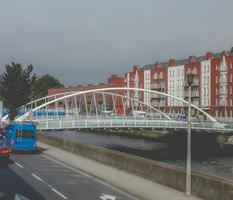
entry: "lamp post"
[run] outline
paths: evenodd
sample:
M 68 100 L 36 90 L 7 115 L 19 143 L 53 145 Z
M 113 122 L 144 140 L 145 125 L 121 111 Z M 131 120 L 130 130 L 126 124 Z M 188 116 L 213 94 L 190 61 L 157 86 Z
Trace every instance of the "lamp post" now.
M 193 82 L 194 76 L 195 75 L 191 72 L 187 74 L 187 80 L 189 92 L 188 97 L 189 97 L 188 112 L 188 126 L 187 143 L 187 162 L 186 183 L 186 195 L 190 196 L 191 194 L 191 86 Z

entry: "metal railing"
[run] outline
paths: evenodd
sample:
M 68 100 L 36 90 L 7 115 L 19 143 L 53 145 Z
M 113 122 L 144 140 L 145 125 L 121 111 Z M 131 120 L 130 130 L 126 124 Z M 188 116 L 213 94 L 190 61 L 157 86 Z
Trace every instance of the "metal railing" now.
M 43 119 L 34 121 L 37 122 L 37 129 L 40 130 L 66 129 L 84 129 L 107 128 L 146 128 L 169 129 L 187 129 L 188 126 L 187 121 L 170 120 L 160 119 L 148 119 L 132 118 L 134 117 L 128 118 L 110 118 L 95 118 L 85 119 L 80 118 L 76 119 L 68 118 L 44 120 Z M 224 128 L 222 124 L 210 122 L 192 122 L 192 129 L 203 130 L 203 129 L 208 130 L 220 130 Z

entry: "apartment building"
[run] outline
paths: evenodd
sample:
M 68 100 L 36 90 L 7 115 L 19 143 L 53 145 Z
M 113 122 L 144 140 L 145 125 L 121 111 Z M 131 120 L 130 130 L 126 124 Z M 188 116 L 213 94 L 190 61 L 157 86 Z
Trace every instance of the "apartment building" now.
M 168 71 L 168 67 L 167 69 L 168 63 L 166 62 L 156 62 L 151 70 L 151 90 L 153 90 L 164 93 L 167 93 L 167 82 L 168 76 L 167 78 Z M 167 105 L 167 100 L 164 96 L 157 94 L 151 94 L 151 105 L 155 107 L 160 108 L 162 111 Z
M 194 56 L 190 56 L 187 62 L 184 66 L 184 98 L 187 102 L 188 100 L 188 88 L 187 79 L 187 75 L 192 72 L 194 75 L 193 84 L 192 82 L 191 91 L 191 103 L 199 107 L 200 107 L 200 103 L 201 97 L 200 99 L 201 81 L 201 64 L 199 59 Z
M 211 60 L 213 57 L 213 53 L 209 52 L 202 58 L 204 59 L 200 59 L 201 71 L 201 84 L 200 91 L 201 89 L 200 98 L 200 104 L 203 110 L 207 111 L 210 109 L 211 105 Z
M 138 65 L 134 65 L 133 67 L 133 71 L 125 74 L 125 85 L 126 87 L 135 88 L 144 88 L 144 70 L 140 68 L 139 67 Z M 136 109 L 140 108 L 139 107 L 139 103 L 138 101 L 144 101 L 144 96 L 143 92 L 141 92 L 136 90 L 134 91 L 130 91 L 126 93 L 126 96 L 134 99 L 137 100 L 137 101 L 133 101 L 133 103 Z M 128 107 L 132 103 L 129 99 L 127 103 Z
M 221 53 L 214 54 L 212 59 L 211 62 L 211 101 L 210 114 L 217 117 L 223 117 L 227 118 L 233 116 L 233 109 L 232 104 L 233 98 L 232 93 L 233 81 L 232 83 L 233 69 L 233 49 L 230 50 L 232 51 L 224 51 Z
M 182 60 L 175 60 L 171 59 L 169 62 L 168 69 L 167 89 L 169 95 L 175 96 L 180 98 L 183 99 L 185 94 L 184 93 L 184 86 L 185 78 L 184 80 L 185 75 L 184 74 L 186 59 Z M 175 107 L 180 110 L 183 106 L 182 102 L 176 100 L 172 98 L 168 98 L 168 102 L 167 106 L 172 108 L 173 110 Z
M 191 56 L 186 59 L 171 59 L 167 62 L 158 62 L 140 67 L 138 65 L 134 65 L 132 71 L 125 73 L 124 77 L 120 77 L 116 75 L 113 75 L 108 78 L 108 84 L 104 85 L 103 84 L 96 87 L 119 87 L 142 88 L 149 90 L 154 90 L 178 97 L 185 100 L 188 100 L 188 95 L 187 74 L 191 72 L 194 73 L 194 80 L 191 89 L 191 100 L 193 104 L 201 108 L 213 116 L 223 118 L 233 118 L 233 48 L 229 51 L 225 51 L 216 53 L 208 52 L 204 55 L 199 57 Z M 188 106 L 183 104 L 182 102 L 156 94 L 152 94 L 148 92 L 130 91 L 126 91 L 123 95 L 165 110 L 165 112 L 180 112 Z M 83 90 L 93 88 L 91 85 L 89 87 L 69 88 L 55 88 L 49 89 L 49 94 L 51 94 L 74 90 Z M 125 103 L 128 108 L 132 103 L 132 102 L 129 98 Z M 140 104 L 135 100 L 133 104 L 136 110 Z M 117 105 L 122 108 L 122 104 L 117 98 Z
M 122 97 L 125 95 L 125 91 L 123 90 L 118 90 L 117 92 L 115 91 L 119 96 L 111 96 L 111 98 L 115 98 L 113 100 L 115 103 L 115 107 L 116 111 L 119 115 L 124 114 L 125 105 L 125 101 L 126 99 Z M 121 77 L 116 75 L 111 75 L 108 79 L 108 86 L 111 87 L 125 87 L 125 77 Z
M 150 68 L 146 68 L 145 66 L 144 71 L 144 89 L 151 90 L 151 70 Z M 151 96 L 150 92 L 145 92 L 144 95 L 144 103 L 148 105 L 150 105 L 151 101 Z

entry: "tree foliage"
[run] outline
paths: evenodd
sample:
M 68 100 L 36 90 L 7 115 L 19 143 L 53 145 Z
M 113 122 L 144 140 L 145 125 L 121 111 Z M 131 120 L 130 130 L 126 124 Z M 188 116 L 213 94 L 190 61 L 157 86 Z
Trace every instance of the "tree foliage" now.
M 30 95 L 32 99 L 37 99 L 46 96 L 48 93 L 48 89 L 51 88 L 55 87 L 59 87 L 63 86 L 58 79 L 55 78 L 47 74 L 37 78 L 37 79 L 32 85 L 31 89 L 31 93 Z
M 23 69 L 21 64 L 19 63 L 14 63 L 14 62 L 10 64 L 12 65 L 6 65 L 5 67 L 5 71 L 0 77 L 0 96 L 2 97 L 3 101 L 3 102 L 9 113 L 10 120 L 14 120 L 14 119 L 17 114 L 17 108 L 23 105 L 28 102 L 31 85 L 32 85 L 36 78 L 36 74 L 32 74 L 33 69 L 33 65 L 28 65 L 26 69 Z

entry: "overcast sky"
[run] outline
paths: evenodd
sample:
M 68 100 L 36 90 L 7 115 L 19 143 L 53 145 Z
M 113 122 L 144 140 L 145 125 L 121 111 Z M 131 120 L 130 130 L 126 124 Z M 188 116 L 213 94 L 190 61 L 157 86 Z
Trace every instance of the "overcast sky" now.
M 133 63 L 141 66 L 159 61 L 165 61 L 170 58 L 184 58 L 190 55 L 201 55 L 208 51 L 220 51 L 230 48 L 233 44 L 233 0 L 227 0 L 0 0 L 0 74 L 4 69 L 4 65 L 13 62 L 19 62 L 24 65 L 33 64 L 35 72 L 42 74 L 48 73 L 58 78 L 66 85 L 71 85 L 104 82 L 109 75 L 113 73 L 121 75 L 132 69 Z

